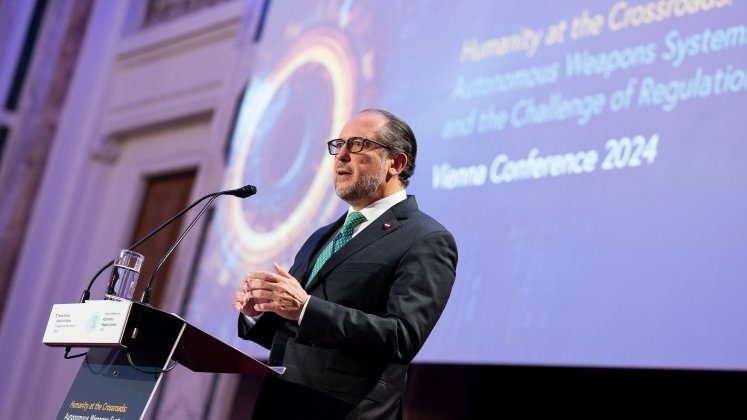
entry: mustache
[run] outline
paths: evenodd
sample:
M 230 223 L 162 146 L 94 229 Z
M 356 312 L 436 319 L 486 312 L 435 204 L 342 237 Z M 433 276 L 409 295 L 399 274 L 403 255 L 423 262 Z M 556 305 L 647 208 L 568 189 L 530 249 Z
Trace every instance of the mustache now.
M 352 174 L 352 168 L 348 165 L 344 163 L 338 163 L 335 168 L 335 169 L 339 170 L 341 169 L 347 172 L 351 172 Z

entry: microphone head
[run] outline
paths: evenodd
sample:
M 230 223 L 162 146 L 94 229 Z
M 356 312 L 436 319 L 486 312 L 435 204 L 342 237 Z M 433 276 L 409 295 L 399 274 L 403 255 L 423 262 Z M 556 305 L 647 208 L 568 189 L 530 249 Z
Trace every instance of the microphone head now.
M 228 191 L 227 194 L 235 196 L 241 198 L 246 198 L 252 195 L 256 194 L 256 187 L 252 185 L 246 185 L 242 187 L 234 190 Z

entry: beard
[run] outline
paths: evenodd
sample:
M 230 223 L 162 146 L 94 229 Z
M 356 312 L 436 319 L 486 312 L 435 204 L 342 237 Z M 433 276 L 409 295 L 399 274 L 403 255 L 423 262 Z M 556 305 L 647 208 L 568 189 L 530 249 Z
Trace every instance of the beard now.
M 357 201 L 371 196 L 385 183 L 387 171 L 384 158 L 383 158 L 378 172 L 372 172 L 364 173 L 350 185 L 346 187 L 341 186 L 335 180 L 335 190 L 338 197 L 347 202 Z M 350 170 L 345 164 L 340 164 L 337 166 Z

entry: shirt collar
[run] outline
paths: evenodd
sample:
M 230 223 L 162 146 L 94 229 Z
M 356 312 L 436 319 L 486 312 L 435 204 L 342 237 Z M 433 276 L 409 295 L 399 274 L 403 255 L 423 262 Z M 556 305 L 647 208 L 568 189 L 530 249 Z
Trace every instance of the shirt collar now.
M 354 235 L 363 229 L 379 217 L 385 212 L 396 204 L 407 199 L 407 194 L 404 189 L 381 199 L 371 204 L 360 210 L 366 220 L 354 229 Z M 349 214 L 354 211 L 351 206 L 348 211 Z

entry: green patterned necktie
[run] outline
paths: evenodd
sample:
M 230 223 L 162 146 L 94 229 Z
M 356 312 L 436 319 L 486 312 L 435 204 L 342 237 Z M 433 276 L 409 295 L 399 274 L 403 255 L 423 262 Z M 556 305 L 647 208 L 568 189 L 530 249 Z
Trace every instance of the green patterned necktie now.
M 366 220 L 364 216 L 360 212 L 354 211 L 349 214 L 342 228 L 332 241 L 327 245 L 318 257 L 315 263 L 307 284 L 313 279 L 324 264 L 331 256 L 335 252 L 348 242 L 352 237 L 355 227 Z

